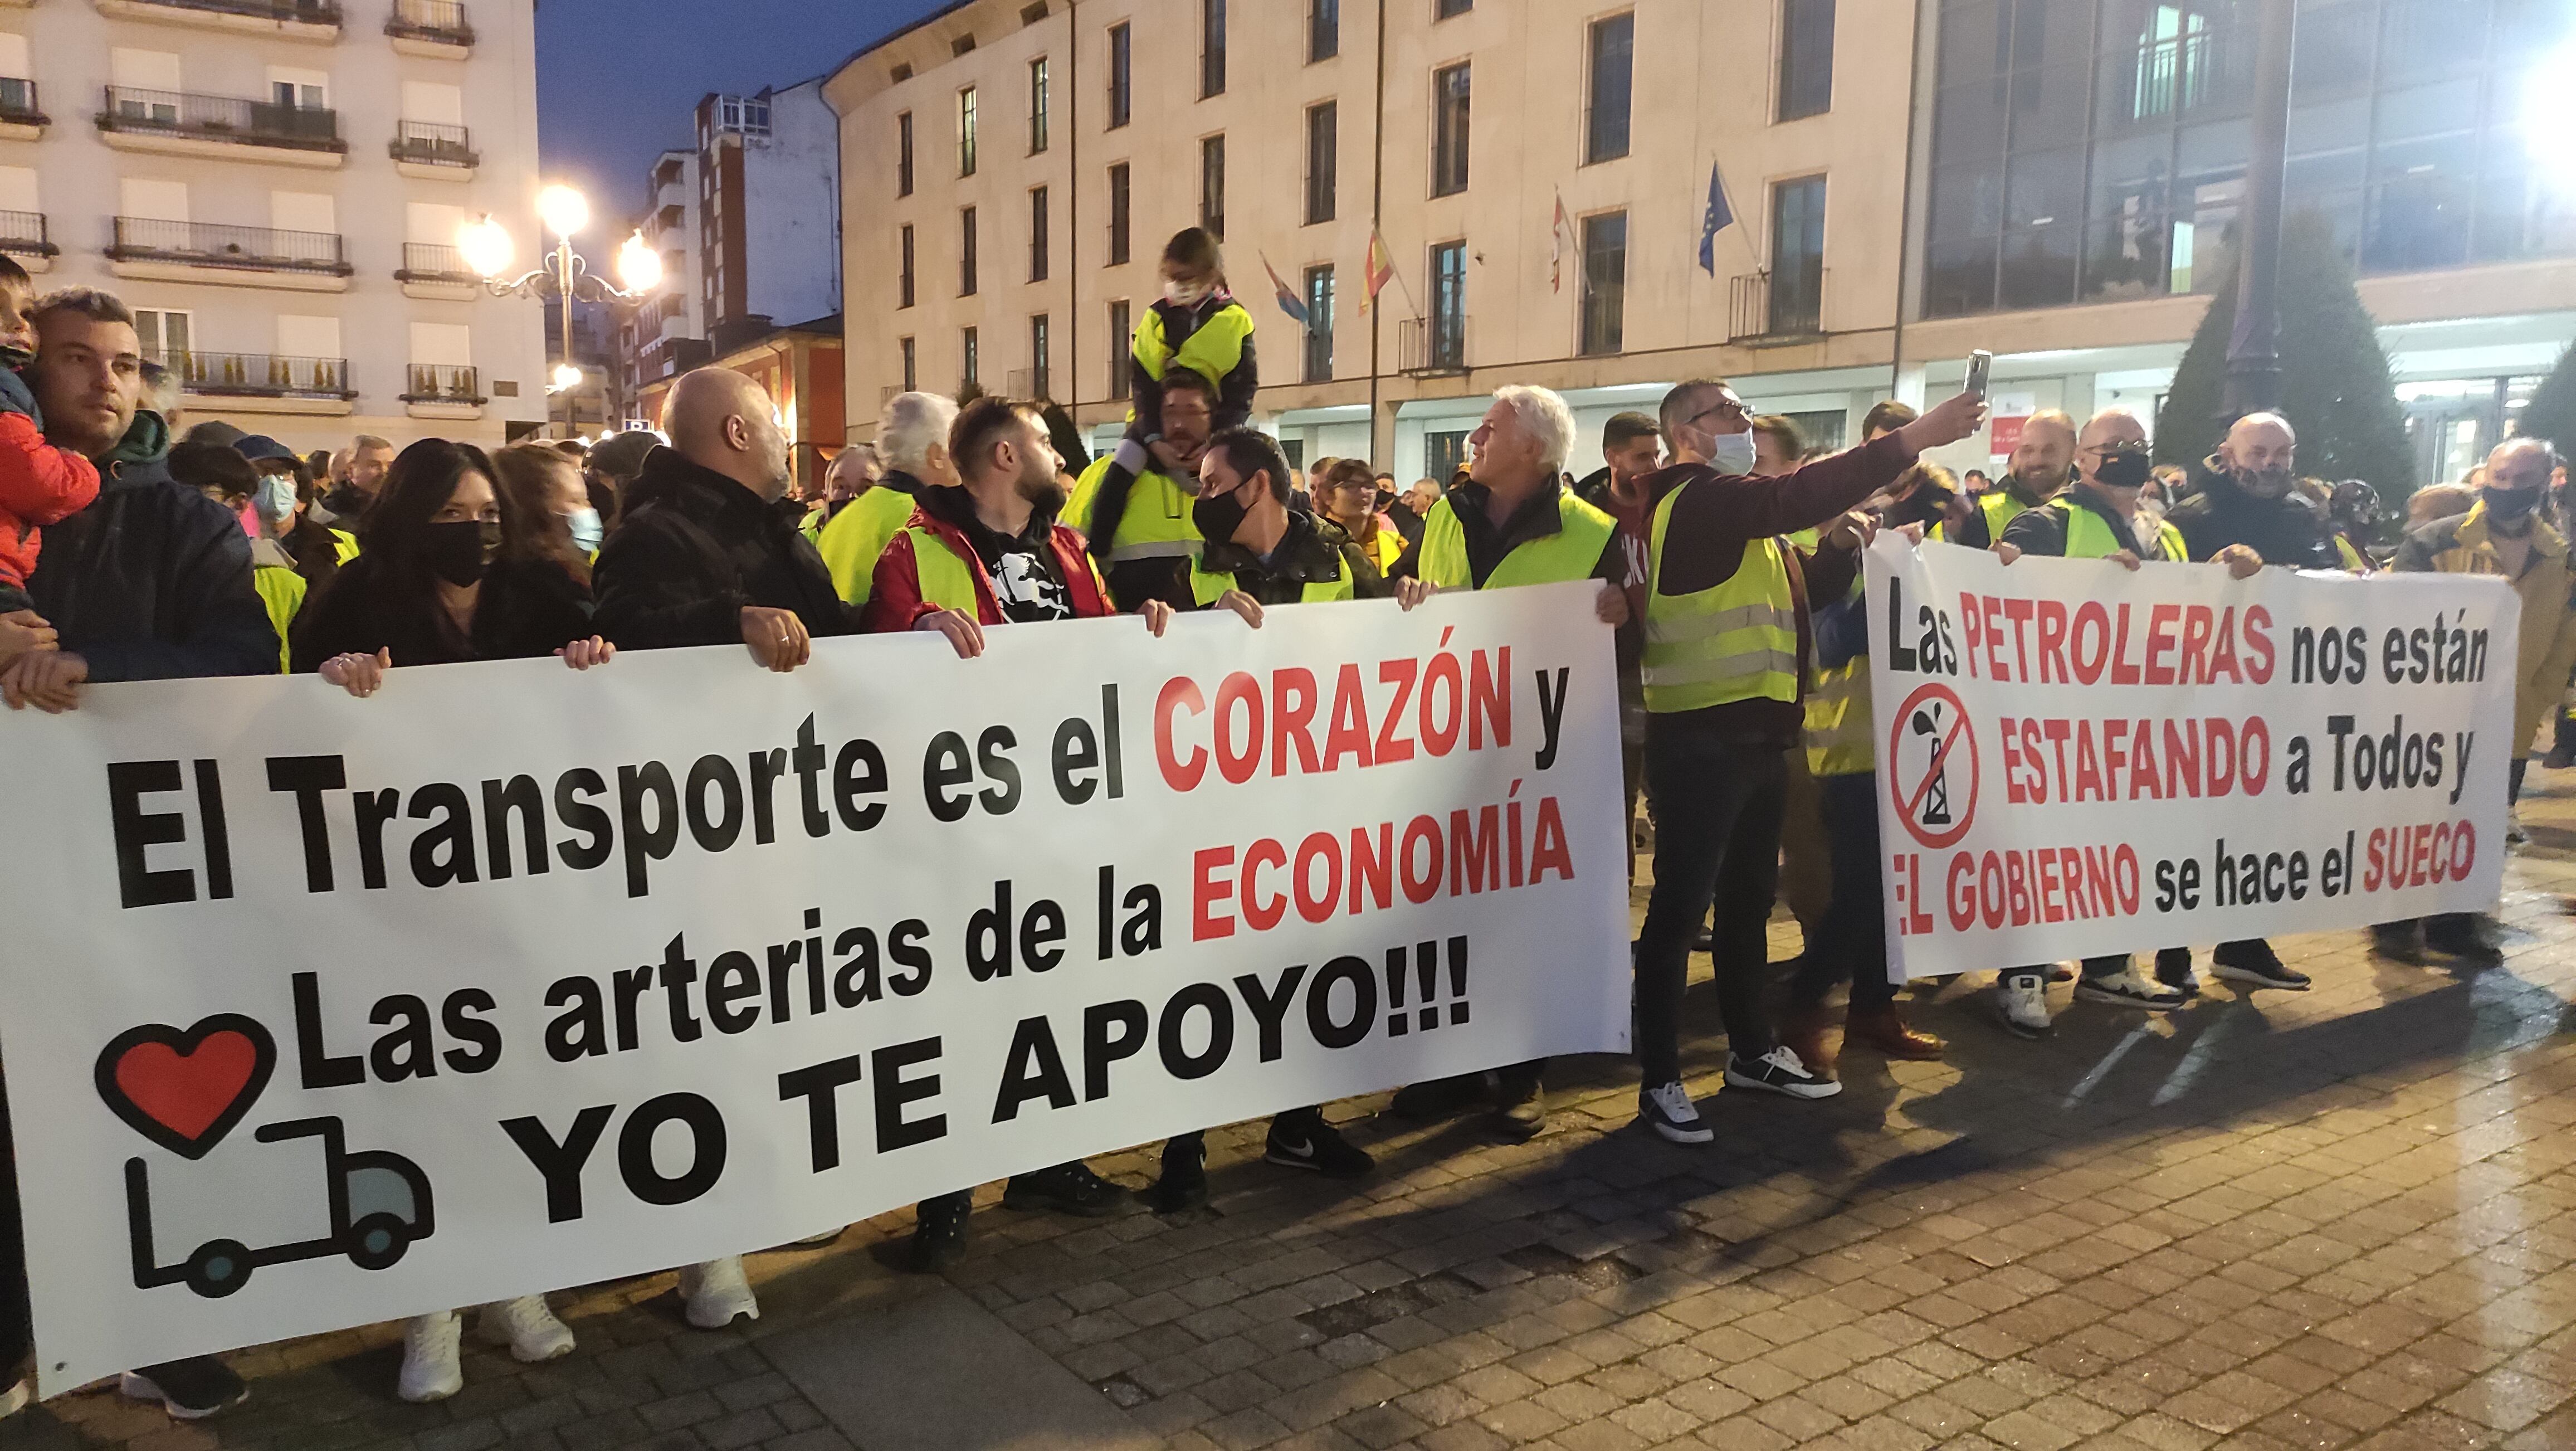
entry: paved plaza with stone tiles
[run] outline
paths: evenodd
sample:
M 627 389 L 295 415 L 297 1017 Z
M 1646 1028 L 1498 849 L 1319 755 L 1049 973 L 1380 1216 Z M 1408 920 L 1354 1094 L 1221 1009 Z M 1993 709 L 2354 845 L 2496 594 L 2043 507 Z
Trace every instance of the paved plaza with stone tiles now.
M 216 1421 L 186 1426 L 94 1387 L 0 1422 L 0 1451 L 612 1451 L 911 1451 L 945 1447 L 1402 1448 L 1960 1448 L 2576 1447 L 2576 1042 L 2565 1032 L 2576 987 L 2576 774 L 2534 771 L 2529 845 L 2510 867 L 2497 964 L 2374 960 L 2360 931 L 2283 940 L 2315 991 L 2244 996 L 2223 985 L 2169 1018 L 2057 998 L 2054 1038 L 2026 1045 L 1992 1024 L 1983 980 L 1964 979 L 1909 1011 L 1953 1045 L 1947 1062 L 1891 1065 L 1856 1052 L 1842 1062 L 1843 1095 L 1812 1104 L 1719 1089 L 1716 1007 L 1697 958 L 1686 1057 L 1718 1141 L 1684 1149 L 1635 1128 L 1633 1066 L 1607 1057 L 1559 1064 L 1551 1129 L 1530 1144 L 1504 1145 L 1475 1117 L 1422 1126 L 1384 1115 L 1384 1095 L 1330 1110 L 1380 1166 L 1359 1183 L 1322 1183 L 1261 1162 L 1257 1124 L 1211 1134 L 1214 1199 L 1203 1211 L 1086 1221 L 1016 1214 L 981 1192 L 971 1256 L 943 1279 L 893 1270 L 910 1211 L 855 1225 L 834 1246 L 754 1257 L 764 1319 L 713 1335 L 685 1326 L 670 1275 L 557 1294 L 580 1349 L 536 1368 L 472 1347 L 462 1395 L 420 1407 L 393 1398 L 401 1328 L 382 1326 L 235 1353 L 254 1398 Z M 1153 1160 L 1136 1152 L 1094 1166 L 1141 1187 Z M 1781 922 L 1772 956 L 1795 952 L 1796 927 Z

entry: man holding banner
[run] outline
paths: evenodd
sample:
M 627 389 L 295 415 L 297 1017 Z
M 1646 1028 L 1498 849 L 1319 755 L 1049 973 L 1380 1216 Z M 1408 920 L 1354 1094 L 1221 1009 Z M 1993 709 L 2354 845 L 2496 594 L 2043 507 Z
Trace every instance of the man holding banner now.
M 2075 455 L 2075 479 L 2067 490 L 2011 519 L 1994 549 L 2006 566 L 2024 555 L 2077 559 L 2109 559 L 2134 572 L 2145 561 L 2188 562 L 2182 536 L 2170 522 L 2145 530 L 2138 509 L 2139 494 L 2153 474 L 2145 427 L 2131 411 L 2112 407 L 2084 425 Z M 2191 996 L 2177 984 L 2193 981 L 2190 948 L 2173 946 L 2157 953 L 2157 981 L 2137 973 L 2130 953 L 2104 954 L 2083 959 L 2076 995 L 2079 999 L 2165 1012 L 2183 1006 Z M 1998 1014 L 2008 1032 L 2036 1039 L 2052 1026 L 2047 1000 L 2048 964 L 2007 969 L 1997 977 Z M 2261 570 L 2261 559 L 2238 544 L 2218 552 L 2214 559 L 2241 580 Z
M 1726 1083 L 1806 1099 L 1840 1091 L 1774 1038 L 1764 1008 L 1767 920 L 1776 883 L 1788 750 L 1802 745 L 1809 588 L 1838 599 L 1848 586 L 1857 559 L 1850 547 L 1824 550 L 1809 581 L 1781 534 L 1826 524 L 1897 481 L 1924 450 L 1971 436 L 1983 420 L 1983 400 L 1964 393 L 1876 441 L 1777 478 L 1750 478 L 1755 452 L 1751 416 L 1730 386 L 1699 379 L 1676 386 L 1661 405 L 1661 429 L 1680 462 L 1647 481 L 1653 501 L 1643 677 L 1648 713 L 1646 774 L 1657 815 L 1655 882 L 1636 954 L 1641 1119 L 1674 1143 L 1711 1141 L 1680 1077 L 1679 1025 L 1691 938 L 1716 900 L 1713 960 L 1729 1043 Z

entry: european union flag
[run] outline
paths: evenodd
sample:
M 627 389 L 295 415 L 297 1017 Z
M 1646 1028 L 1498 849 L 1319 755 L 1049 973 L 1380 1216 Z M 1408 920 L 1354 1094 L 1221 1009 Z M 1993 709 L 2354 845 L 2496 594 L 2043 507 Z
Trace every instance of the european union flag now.
M 1714 248 L 1717 235 L 1734 221 L 1724 190 L 1718 165 L 1713 161 L 1709 186 L 1709 192 L 1699 252 L 1700 265 L 1712 278 L 1715 274 Z

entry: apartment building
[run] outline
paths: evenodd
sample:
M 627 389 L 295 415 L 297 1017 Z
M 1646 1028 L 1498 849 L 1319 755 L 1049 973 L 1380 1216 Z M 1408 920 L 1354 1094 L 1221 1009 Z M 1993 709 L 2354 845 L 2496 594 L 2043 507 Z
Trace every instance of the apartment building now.
M 841 117 L 852 403 L 911 384 L 1052 393 L 1090 427 L 1115 428 L 1128 329 L 1160 289 L 1154 268 L 1164 239 L 1194 222 L 1222 231 L 1232 285 L 1259 321 L 1263 419 L 1298 456 L 1365 454 L 1406 475 L 1447 473 L 1495 387 L 1525 381 L 1565 391 L 1589 433 L 1613 411 L 1649 405 L 1679 376 L 1733 375 L 1767 406 L 1803 414 L 1830 438 L 1891 385 L 1905 151 L 1885 136 L 1910 81 L 1911 0 L 1611 0 L 1592 5 L 1516 0 L 1047 0 L 970 0 L 859 53 L 826 87 Z M 1714 164 L 1736 217 L 1701 265 L 1702 226 Z M 1395 268 L 1374 309 L 1361 307 L 1373 223 Z M 1265 259 L 1310 314 L 1303 329 L 1277 306 Z
M 664 255 L 664 290 L 620 328 L 633 417 L 658 418 L 659 399 L 676 375 L 776 333 L 782 347 L 795 344 L 840 309 L 839 130 L 817 79 L 747 95 L 707 94 L 693 110 L 694 147 L 662 153 L 651 175 L 644 235 Z
M 669 149 L 658 157 L 648 181 L 644 207 L 633 223 L 663 260 L 663 287 L 647 302 L 620 317 L 620 355 L 624 376 L 623 396 L 630 401 L 629 415 L 641 420 L 640 398 L 645 385 L 666 380 L 705 362 L 708 356 L 700 267 L 697 151 Z
M 1587 430 L 1688 376 L 1728 376 L 1758 408 L 1793 415 L 1821 445 L 1850 442 L 1869 403 L 1955 387 L 1970 348 L 1997 352 L 1999 414 L 2126 403 L 2151 413 L 2220 277 L 2248 149 L 2253 3 L 2134 0 L 1283 0 L 964 0 L 852 57 L 825 88 L 841 116 L 850 394 L 860 437 L 865 405 L 907 385 L 1049 393 L 1104 433 L 1124 414 L 1117 367 L 1167 234 L 1196 221 L 1225 234 L 1232 284 L 1261 324 L 1261 418 L 1298 457 L 1363 453 L 1405 477 L 1446 474 L 1495 387 L 1525 381 L 1564 391 Z M 2328 209 L 2356 261 L 2416 426 L 2423 478 L 2448 477 L 2493 439 L 2576 326 L 2575 236 L 2525 117 L 2567 39 L 2568 6 L 2539 0 L 2301 0 L 2289 204 Z M 1395 272 L 1373 310 L 1361 308 L 1373 224 Z M 1701 250 L 1713 168 L 1732 219 Z M 1955 467 L 1989 465 L 1989 436 L 1946 452 Z M 1310 316 L 1303 327 L 1281 310 L 1267 263 Z
M 430 434 L 495 443 L 544 419 L 546 375 L 538 306 L 488 297 L 456 255 L 458 227 L 485 211 L 532 227 L 537 162 L 532 8 L 503 1 L 398 0 L 18 0 L 0 10 L 0 241 L 48 286 L 87 284 L 113 290 L 137 310 L 146 351 L 181 374 L 188 420 L 220 417 L 302 448 L 333 446 L 362 431 L 403 441 Z

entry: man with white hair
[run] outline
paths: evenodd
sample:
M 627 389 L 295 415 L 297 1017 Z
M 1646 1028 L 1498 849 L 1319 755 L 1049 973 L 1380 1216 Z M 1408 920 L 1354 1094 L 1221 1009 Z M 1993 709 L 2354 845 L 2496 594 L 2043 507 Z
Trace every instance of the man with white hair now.
M 876 483 L 834 513 L 816 541 L 841 599 L 857 607 L 868 603 L 874 568 L 888 541 L 910 521 L 919 491 L 928 485 L 951 486 L 960 483 L 949 456 L 946 441 L 959 411 L 953 399 L 924 392 L 904 392 L 887 402 L 874 450 L 885 471 Z
M 1410 558 L 1413 575 L 1398 582 L 1398 598 L 1409 611 L 1437 591 L 1480 589 L 1592 579 L 1601 581 L 1597 610 L 1602 621 L 1617 626 L 1628 622 L 1629 561 L 1613 518 L 1563 486 L 1562 474 L 1576 435 L 1572 414 L 1562 397 L 1542 387 L 1504 386 L 1468 441 L 1473 451 L 1470 479 L 1428 508 L 1421 543 Z M 1501 1070 L 1500 1125 L 1511 1137 L 1529 1139 L 1546 1126 L 1541 1060 Z M 1409 1117 L 1430 1117 L 1462 1108 L 1484 1088 L 1481 1073 L 1410 1085 L 1397 1096 L 1396 1111 Z
M 1766 1013 L 1767 919 L 1775 895 L 1788 751 L 1802 742 L 1804 683 L 1811 649 L 1808 600 L 1838 600 L 1847 592 L 1870 527 L 1845 513 L 1905 476 L 1921 451 L 1971 436 L 1983 420 L 1982 400 L 1964 393 L 1869 443 L 1775 478 L 1751 477 L 1757 458 L 1752 419 L 1733 389 L 1719 380 L 1693 380 L 1673 388 L 1661 406 L 1660 428 L 1679 462 L 1644 481 L 1653 507 L 1642 676 L 1648 713 L 1645 772 L 1658 823 L 1653 892 L 1635 953 L 1641 1120 L 1673 1143 L 1706 1143 L 1712 1139 L 1680 1077 L 1678 1023 L 1693 936 L 1714 902 L 1713 961 L 1729 1045 L 1725 1084 L 1804 1098 L 1828 1097 L 1840 1089 L 1775 1037 Z M 1831 524 L 1810 563 L 1781 536 Z

